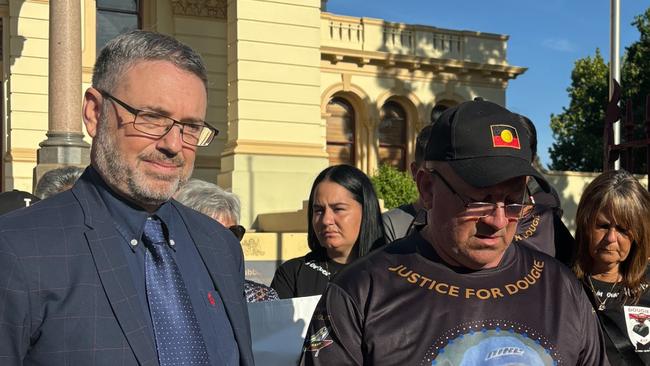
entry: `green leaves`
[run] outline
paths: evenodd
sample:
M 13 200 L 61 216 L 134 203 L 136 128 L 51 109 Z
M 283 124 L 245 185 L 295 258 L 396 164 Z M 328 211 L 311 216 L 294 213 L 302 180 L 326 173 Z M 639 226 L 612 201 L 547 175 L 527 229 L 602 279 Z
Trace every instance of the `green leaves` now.
M 601 171 L 603 167 L 603 145 L 604 117 L 608 96 L 609 68 L 601 56 L 600 51 L 596 49 L 595 55 L 577 60 L 571 75 L 571 86 L 567 89 L 570 99 L 569 107 L 564 107 L 561 114 L 551 114 L 551 128 L 555 142 L 549 150 L 551 161 L 549 168 L 555 170 L 590 171 Z M 633 23 L 640 32 L 640 39 L 627 47 L 621 69 L 622 101 L 632 100 L 636 127 L 634 138 L 643 138 L 644 129 L 643 118 L 646 95 L 650 94 L 650 32 L 650 7 L 644 13 L 636 17 Z M 644 165 L 636 167 L 635 171 L 644 171 Z M 643 159 L 636 159 L 638 163 Z
M 595 56 L 577 60 L 571 77 L 572 82 L 567 91 L 571 99 L 569 107 L 563 109 L 562 113 L 551 116 L 551 127 L 555 141 L 550 149 L 551 169 L 556 170 L 587 171 L 597 171 L 602 170 L 602 145 L 604 113 L 608 95 L 608 68 L 597 48 Z
M 370 179 L 379 198 L 384 200 L 384 208 L 389 209 L 405 204 L 413 202 L 417 199 L 418 193 L 416 185 L 412 178 L 408 173 L 400 171 L 389 165 L 381 165 L 380 167 Z

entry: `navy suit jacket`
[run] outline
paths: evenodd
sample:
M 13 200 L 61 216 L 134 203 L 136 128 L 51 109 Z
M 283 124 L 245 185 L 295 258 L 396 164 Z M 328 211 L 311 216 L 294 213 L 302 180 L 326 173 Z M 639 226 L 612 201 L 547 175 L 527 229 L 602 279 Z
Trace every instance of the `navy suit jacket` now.
M 95 188 L 85 173 L 72 189 L 31 206 L 11 213 L 0 218 L 0 365 L 158 365 L 155 343 L 147 327 L 143 313 L 123 251 L 118 247 L 124 243 Z M 215 221 L 174 201 L 217 290 L 221 296 L 238 345 L 241 365 L 253 365 L 249 321 L 244 295 L 244 270 L 241 246 L 227 230 Z

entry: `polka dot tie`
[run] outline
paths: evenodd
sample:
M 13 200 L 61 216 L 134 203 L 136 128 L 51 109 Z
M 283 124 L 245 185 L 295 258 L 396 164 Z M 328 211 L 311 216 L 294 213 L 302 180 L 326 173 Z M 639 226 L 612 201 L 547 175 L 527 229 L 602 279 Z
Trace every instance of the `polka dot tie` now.
M 165 240 L 161 223 L 158 219 L 150 217 L 146 220 L 143 237 L 145 245 L 147 249 L 145 263 L 147 296 L 153 325 L 160 366 L 199 365 L 209 365 L 209 359 L 206 346 L 203 338 L 184 282 L 170 248 Z

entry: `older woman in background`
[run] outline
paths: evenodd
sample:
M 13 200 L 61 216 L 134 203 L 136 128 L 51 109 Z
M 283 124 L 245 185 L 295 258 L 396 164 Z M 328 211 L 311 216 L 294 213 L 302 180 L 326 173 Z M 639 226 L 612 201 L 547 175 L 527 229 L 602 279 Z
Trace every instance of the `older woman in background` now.
M 84 172 L 85 168 L 74 166 L 67 166 L 47 171 L 47 172 L 42 175 L 37 184 L 35 189 L 34 194 L 41 199 L 44 199 L 72 188 L 75 183 Z
M 220 187 L 214 184 L 196 179 L 190 179 L 175 195 L 175 199 L 185 205 L 210 217 L 217 221 L 227 228 L 241 241 L 245 233 L 245 229 L 238 224 L 240 216 L 240 202 L 238 197 L 233 193 L 225 191 Z M 246 279 L 245 284 L 245 293 L 247 302 L 256 302 L 277 300 L 278 296 L 275 290 L 267 286 Z
M 310 251 L 306 256 L 292 259 L 284 263 L 277 269 L 271 285 L 278 293 L 281 298 L 301 297 L 322 294 L 333 276 L 348 264 L 360 257 L 365 255 L 374 247 L 380 246 L 385 243 L 382 219 L 377 197 L 369 178 L 357 168 L 347 165 L 337 165 L 326 168 L 318 175 L 311 188 L 308 207 L 308 244 Z
M 604 172 L 588 185 L 581 197 L 576 216 L 576 238 L 578 250 L 574 271 L 583 284 L 598 315 L 606 336 L 607 353 L 612 365 L 650 365 L 650 294 L 648 290 L 648 245 L 650 245 L 650 194 L 631 174 L 623 170 Z

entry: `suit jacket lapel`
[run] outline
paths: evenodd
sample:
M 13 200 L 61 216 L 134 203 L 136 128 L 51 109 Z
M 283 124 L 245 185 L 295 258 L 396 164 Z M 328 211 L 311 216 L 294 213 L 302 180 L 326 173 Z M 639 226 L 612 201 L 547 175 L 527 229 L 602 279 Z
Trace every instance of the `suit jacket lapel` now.
M 208 231 L 198 221 L 187 215 L 184 210 L 179 208 L 179 212 L 184 221 L 187 228 L 199 228 L 195 230 L 188 230 L 204 262 L 216 289 L 220 294 L 234 333 L 240 352 L 241 365 L 249 364 L 253 360 L 247 360 L 246 348 L 250 349 L 250 327 L 248 317 L 247 307 L 242 288 L 241 293 L 236 289 L 240 288 L 233 281 L 232 274 L 237 272 L 240 263 L 236 263 L 231 254 L 224 248 L 218 246 L 221 240 L 213 236 L 208 235 Z M 220 235 L 220 232 L 213 232 L 212 235 Z
M 148 366 L 158 365 L 157 353 L 147 325 L 144 321 L 145 316 L 142 311 L 139 300 L 126 260 L 123 253 L 116 244 L 123 240 L 115 228 L 113 222 L 108 215 L 107 211 L 91 182 L 83 177 L 89 173 L 86 172 L 72 190 L 84 210 L 86 223 L 89 228 L 85 234 L 101 282 L 111 307 L 120 326 L 139 363 Z

